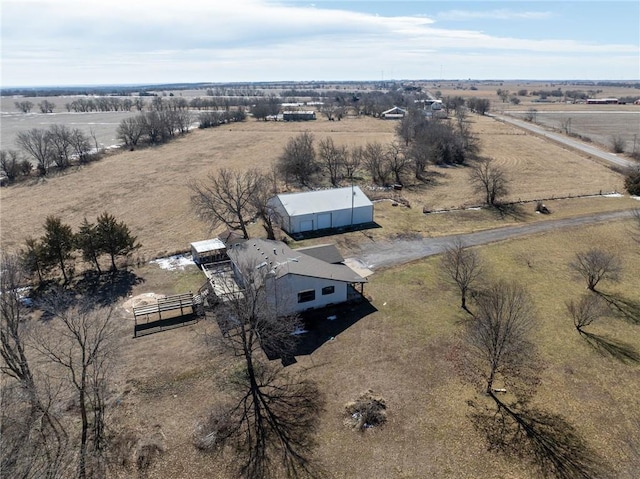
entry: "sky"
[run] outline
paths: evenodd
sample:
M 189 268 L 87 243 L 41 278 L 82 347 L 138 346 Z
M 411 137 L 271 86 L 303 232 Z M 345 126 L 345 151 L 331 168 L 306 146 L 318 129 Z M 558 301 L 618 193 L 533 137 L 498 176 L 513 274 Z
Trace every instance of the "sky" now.
M 310 0 L 1 0 L 1 87 L 226 82 L 341 80 L 493 79 L 566 80 L 640 80 L 640 0 L 612 1 L 506 1 L 354 0 L 348 1 Z

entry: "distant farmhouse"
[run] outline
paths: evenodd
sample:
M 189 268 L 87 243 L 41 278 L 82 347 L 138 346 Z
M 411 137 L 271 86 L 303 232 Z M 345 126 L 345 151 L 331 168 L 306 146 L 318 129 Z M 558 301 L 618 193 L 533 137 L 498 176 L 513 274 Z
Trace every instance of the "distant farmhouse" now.
M 235 244 L 228 249 L 227 253 L 231 261 L 233 275 L 240 291 L 244 289 L 245 283 L 250 282 L 256 288 L 264 287 L 267 299 L 275 309 L 278 315 L 285 315 L 361 299 L 364 285 L 367 280 L 344 264 L 342 257 L 333 244 L 294 250 L 282 242 L 259 239 L 251 239 L 244 242 Z
M 291 235 L 316 231 L 351 227 L 369 223 L 373 223 L 373 204 L 358 186 L 348 187 L 297 193 L 280 194 L 268 200 L 268 204 L 278 215 L 281 228 Z
M 392 120 L 405 118 L 404 117 L 407 112 L 406 110 L 396 106 L 394 106 L 394 107 L 381 113 L 380 117 L 384 119 L 392 119 Z

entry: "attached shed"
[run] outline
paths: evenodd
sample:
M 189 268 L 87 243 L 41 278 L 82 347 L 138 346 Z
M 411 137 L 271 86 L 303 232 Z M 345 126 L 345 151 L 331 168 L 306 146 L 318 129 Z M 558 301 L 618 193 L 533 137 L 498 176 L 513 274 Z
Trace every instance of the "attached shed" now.
M 228 260 L 226 244 L 218 238 L 211 239 L 191 243 L 191 251 L 193 260 L 196 264 L 200 265 Z
M 276 211 L 280 219 L 280 225 L 283 230 L 290 234 L 349 227 L 373 222 L 373 204 L 358 186 L 278 195 L 268 200 L 268 205 Z

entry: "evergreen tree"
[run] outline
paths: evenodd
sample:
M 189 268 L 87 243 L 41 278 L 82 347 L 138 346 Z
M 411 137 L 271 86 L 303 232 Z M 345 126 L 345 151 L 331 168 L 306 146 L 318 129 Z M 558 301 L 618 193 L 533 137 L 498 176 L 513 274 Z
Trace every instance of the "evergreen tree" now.
M 102 273 L 98 259 L 101 253 L 100 248 L 100 240 L 96 225 L 88 222 L 86 217 L 75 236 L 75 242 L 76 246 L 82 253 L 83 260 L 94 264 L 99 275 Z
M 116 256 L 127 256 L 142 245 L 136 242 L 137 238 L 131 234 L 127 225 L 123 222 L 118 222 L 114 216 L 105 212 L 97 218 L 96 231 L 99 243 L 99 252 L 109 254 L 111 259 L 111 271 L 117 271 L 115 260 Z
M 45 264 L 53 266 L 55 265 L 59 266 L 62 272 L 65 284 L 69 279 L 67 275 L 66 266 L 67 261 L 72 258 L 72 252 L 75 246 L 74 241 L 74 235 L 70 226 L 63 224 L 61 218 L 51 215 L 45 219 L 45 234 L 41 239 L 44 252 L 44 256 Z

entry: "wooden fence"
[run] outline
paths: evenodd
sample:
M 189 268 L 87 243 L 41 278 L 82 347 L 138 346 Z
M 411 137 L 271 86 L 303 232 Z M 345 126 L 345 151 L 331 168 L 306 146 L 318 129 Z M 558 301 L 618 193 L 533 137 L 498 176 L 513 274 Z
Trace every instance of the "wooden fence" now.
M 169 296 L 157 300 L 157 304 L 146 305 L 133 308 L 134 320 L 134 337 L 137 337 L 139 332 L 146 331 L 159 328 L 161 330 L 166 328 L 178 326 L 190 321 L 197 320 L 197 305 L 202 301 L 199 295 L 194 296 L 191 292 L 182 294 Z

